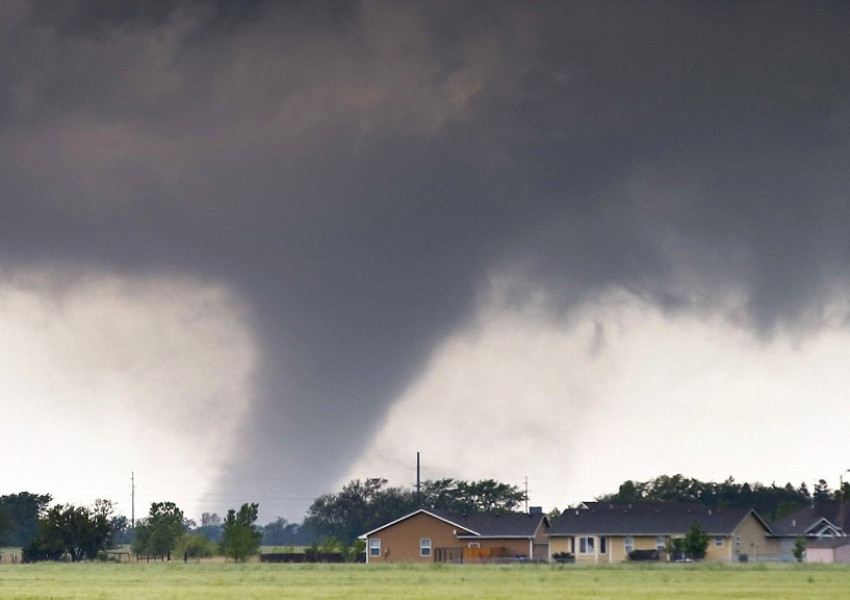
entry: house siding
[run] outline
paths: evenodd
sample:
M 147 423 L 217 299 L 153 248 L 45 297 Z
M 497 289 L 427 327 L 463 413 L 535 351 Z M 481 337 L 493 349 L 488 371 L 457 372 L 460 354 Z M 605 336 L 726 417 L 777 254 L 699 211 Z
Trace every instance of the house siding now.
M 455 547 L 459 544 L 453 532 L 459 528 L 427 514 L 420 513 L 378 531 L 367 537 L 366 543 L 367 561 L 371 563 L 384 563 L 411 562 L 428 563 L 433 562 L 436 549 L 442 547 Z M 431 538 L 431 556 L 425 557 L 420 556 L 420 542 L 421 538 Z M 369 556 L 371 539 L 381 539 L 381 557 Z M 459 529 L 458 533 L 466 533 Z
M 626 550 L 626 536 L 583 536 L 575 535 L 576 540 L 580 537 L 595 537 L 595 552 L 591 554 L 582 554 L 578 552 L 578 541 L 574 551 L 570 536 L 551 537 L 550 542 L 550 559 L 552 554 L 563 552 L 575 552 L 576 563 L 588 564 L 609 563 L 621 563 L 629 560 Z M 711 562 L 729 562 L 737 559 L 737 553 L 733 553 L 734 541 L 730 536 L 720 536 L 722 540 L 722 546 L 716 546 L 716 536 L 710 536 L 705 560 Z M 658 546 L 658 536 L 654 535 L 632 536 L 634 550 L 656 550 Z M 603 554 L 599 552 L 601 537 L 607 537 L 607 552 Z M 672 538 L 681 536 L 663 535 L 665 547 L 670 543 Z M 764 549 L 764 535 L 762 534 L 759 547 Z M 663 553 L 661 557 L 662 562 L 668 559 L 667 554 Z
M 807 547 L 805 553 L 805 562 L 810 563 L 850 563 L 850 541 L 842 540 L 841 545 L 830 547 Z
M 795 560 L 793 552 L 796 542 L 796 537 L 783 537 L 772 540 L 778 544 L 779 560 L 786 562 L 791 562 Z
M 567 536 L 550 536 L 549 541 L 549 560 L 552 561 L 552 555 L 564 552 L 569 553 L 574 552 L 571 543 L 571 537 Z
M 708 562 L 732 562 L 733 556 L 737 557 L 737 539 L 735 535 L 713 535 L 709 534 L 709 541 L 704 560 Z M 720 545 L 717 545 L 719 539 Z
M 834 563 L 834 548 L 807 548 L 805 554 L 805 562 L 810 563 Z
M 600 554 L 600 536 L 588 535 L 575 535 L 575 547 L 574 552 L 576 563 L 585 564 L 597 564 L 601 562 L 607 562 L 607 558 L 608 554 Z M 593 538 L 594 551 L 591 553 L 580 553 L 581 546 L 580 541 L 581 537 Z
M 633 536 L 612 536 L 610 545 L 611 551 L 611 562 L 623 562 L 629 560 L 626 550 L 626 537 L 632 537 L 634 542 L 634 550 L 657 550 L 657 535 L 635 535 Z M 670 536 L 663 536 L 666 544 Z
M 732 548 L 728 560 L 737 562 L 742 554 L 746 554 L 749 561 L 766 560 L 777 560 L 781 553 L 781 541 L 775 538 L 768 538 L 765 529 L 753 514 L 749 513 L 745 519 L 738 526 L 733 533 L 731 542 Z M 740 538 L 740 545 L 737 544 Z
M 850 563 L 850 545 L 844 545 L 835 548 L 833 556 L 834 562 L 839 563 Z
M 626 536 L 616 536 L 582 535 L 578 534 L 574 536 L 552 536 L 549 541 L 550 559 L 553 554 L 564 552 L 572 552 L 575 556 L 576 563 L 585 564 L 617 563 L 627 561 L 628 557 L 625 548 Z M 656 550 L 657 536 L 632 536 L 634 541 L 634 549 L 641 550 Z M 594 553 L 580 553 L 578 537 L 594 537 Z M 601 540 L 604 536 L 606 540 L 606 553 L 601 553 Z M 669 540 L 669 536 L 665 536 L 665 541 Z M 574 537 L 576 541 L 574 546 L 572 541 Z
M 547 535 L 548 529 L 548 525 L 542 522 L 535 534 L 532 545 L 532 559 L 540 561 L 548 560 L 549 556 L 549 540 Z

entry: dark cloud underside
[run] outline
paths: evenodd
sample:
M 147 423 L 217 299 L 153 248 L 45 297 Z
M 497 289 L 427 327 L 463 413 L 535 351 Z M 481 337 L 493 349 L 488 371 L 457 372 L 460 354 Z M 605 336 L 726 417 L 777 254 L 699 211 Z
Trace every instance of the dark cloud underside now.
M 489 273 L 503 270 L 570 303 L 610 285 L 622 285 L 675 310 L 724 311 L 728 293 L 744 291 L 748 323 L 766 334 L 779 323 L 817 325 L 819 310 L 848 280 L 847 134 L 850 123 L 850 11 L 843 3 L 622 2 L 554 3 L 211 3 L 173 2 L 9 2 L 0 7 L 0 246 L 4 263 L 86 265 L 118 272 L 185 272 L 231 284 L 250 300 L 263 347 L 262 398 L 237 465 L 283 470 L 317 457 L 331 465 L 314 492 L 344 467 L 439 339 L 464 321 Z

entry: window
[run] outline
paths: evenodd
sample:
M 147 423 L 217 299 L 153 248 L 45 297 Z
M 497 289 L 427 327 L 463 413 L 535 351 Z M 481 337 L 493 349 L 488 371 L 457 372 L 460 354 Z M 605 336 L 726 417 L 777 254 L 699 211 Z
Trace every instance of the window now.
M 624 540 L 624 550 L 627 555 L 632 552 L 635 548 L 634 547 L 634 538 L 631 536 L 626 536 Z
M 381 557 L 381 542 L 380 538 L 373 538 L 369 540 L 369 555 L 373 557 Z
M 599 538 L 600 544 L 600 548 L 599 550 L 600 554 L 607 554 L 607 538 L 605 537 L 601 537 Z
M 480 548 L 480 543 L 476 542 L 469 542 L 468 547 L 471 548 Z
M 425 557 L 431 556 L 431 546 L 432 542 L 431 538 L 421 538 L 419 547 L 420 551 L 420 556 Z
M 579 554 L 593 554 L 595 551 L 595 537 L 579 537 Z
M 657 536 L 656 541 L 656 550 L 659 551 L 664 551 L 666 548 L 666 541 L 664 536 Z
M 724 544 L 724 538 L 721 536 L 715 536 L 714 541 L 714 545 L 717 547 L 722 547 Z

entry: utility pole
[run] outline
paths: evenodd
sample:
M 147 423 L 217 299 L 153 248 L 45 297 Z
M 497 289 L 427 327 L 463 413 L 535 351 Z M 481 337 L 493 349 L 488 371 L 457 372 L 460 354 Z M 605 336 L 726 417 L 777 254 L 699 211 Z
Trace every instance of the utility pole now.
M 840 527 L 842 531 L 842 535 L 847 535 L 844 531 L 845 524 L 844 521 L 844 501 L 843 478 L 843 472 L 839 477 L 839 519 Z
M 420 453 L 421 452 L 417 451 L 416 456 L 416 485 L 417 499 L 417 503 L 421 505 L 421 482 L 420 459 Z
M 131 472 L 131 528 L 134 532 L 135 522 L 135 493 L 134 472 Z
M 526 515 L 529 511 L 528 498 L 528 476 L 525 476 L 525 511 Z

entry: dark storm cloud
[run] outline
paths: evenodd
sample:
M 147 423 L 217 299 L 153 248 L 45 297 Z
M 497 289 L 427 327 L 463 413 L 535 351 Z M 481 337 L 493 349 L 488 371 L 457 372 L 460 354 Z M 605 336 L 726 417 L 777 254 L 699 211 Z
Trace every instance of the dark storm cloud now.
M 187 272 L 231 284 L 250 300 L 263 346 L 262 396 L 237 467 L 291 474 L 312 459 L 329 465 L 309 493 L 316 492 L 354 456 L 391 401 L 414 377 L 434 344 L 466 318 L 489 273 L 509 272 L 526 285 L 553 290 L 562 307 L 610 285 L 624 286 L 673 310 L 722 311 L 733 291 L 745 294 L 746 314 L 733 316 L 768 334 L 777 323 L 816 325 L 820 308 L 848 277 L 847 133 L 850 122 L 850 11 L 841 3 L 279 3 L 175 2 L 9 2 L 0 9 L 0 249 L 6 264 L 81 264 L 121 272 Z

